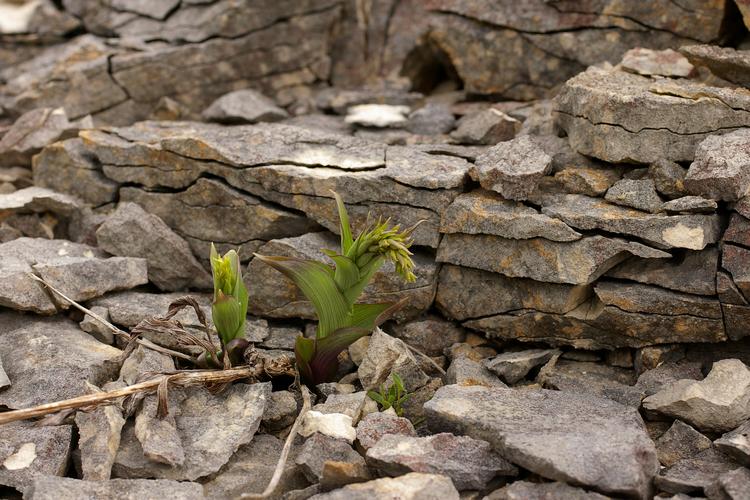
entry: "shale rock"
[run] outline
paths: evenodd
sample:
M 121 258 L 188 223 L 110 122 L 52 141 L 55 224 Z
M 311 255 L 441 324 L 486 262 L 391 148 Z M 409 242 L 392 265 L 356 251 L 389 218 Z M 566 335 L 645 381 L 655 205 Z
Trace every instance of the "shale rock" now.
M 705 450 L 711 448 L 712 444 L 711 440 L 688 425 L 679 420 L 675 420 L 672 426 L 656 441 L 657 453 L 660 463 L 666 467 L 670 467 L 681 460 L 690 458 Z
M 747 195 L 750 188 L 750 153 L 746 152 L 750 139 L 750 132 L 746 130 L 738 130 L 727 134 L 711 136 L 702 141 L 696 150 L 695 158 L 688 171 L 685 181 L 685 187 L 692 194 L 698 195 L 715 200 L 736 201 Z
M 365 460 L 344 441 L 318 433 L 314 433 L 308 438 L 300 449 L 295 462 L 301 469 L 310 482 L 319 482 L 322 476 L 324 464 L 328 461 L 344 462 L 365 465 Z
M 647 212 L 654 213 L 661 211 L 663 202 L 657 193 L 653 180 L 649 179 L 636 180 L 626 179 L 622 179 L 615 183 L 606 193 L 605 199 L 615 204 Z
M 458 492 L 450 479 L 442 475 L 419 473 L 410 473 L 396 478 L 383 478 L 362 483 L 349 485 L 337 490 L 312 496 L 310 500 L 369 500 L 375 498 L 398 498 L 402 500 L 418 500 L 432 498 L 440 498 L 446 500 L 459 500 Z
M 368 464 L 391 476 L 397 476 L 410 472 L 417 472 L 437 474 L 449 477 L 458 490 L 474 489 L 483 490 L 495 476 L 513 476 L 518 473 L 517 469 L 491 450 L 488 442 L 446 433 L 441 433 L 426 437 L 408 437 L 396 435 L 387 435 L 380 439 L 375 446 L 368 449 L 366 457 Z
M 712 448 L 710 448 L 693 457 L 684 459 L 680 461 L 655 478 L 655 487 L 670 493 L 702 493 L 724 474 L 742 468 L 721 453 Z
M 17 190 L 12 193 L 0 195 L 0 218 L 4 219 L 12 214 L 36 213 L 51 212 L 66 217 L 71 217 L 74 213 L 80 209 L 79 201 L 67 195 L 61 194 L 45 188 L 37 187 L 28 187 Z
M 75 420 L 79 435 L 78 446 L 81 451 L 81 468 L 83 472 L 83 478 L 88 481 L 105 481 L 110 478 L 111 470 L 120 442 L 121 430 L 125 423 L 121 410 L 115 404 L 101 407 L 89 412 L 76 412 Z
M 680 52 L 691 62 L 695 65 L 707 67 L 712 73 L 726 80 L 737 84 L 744 87 L 750 86 L 750 56 L 746 50 L 738 50 L 728 47 L 721 47 L 713 45 L 688 45 L 680 48 Z
M 508 141 L 514 138 L 520 130 L 521 126 L 521 122 L 514 118 L 496 109 L 490 108 L 485 110 L 463 116 L 457 123 L 457 128 L 450 136 L 461 144 L 476 145 L 494 145 L 500 142 Z
M 582 489 L 573 487 L 561 482 L 537 483 L 526 481 L 516 481 L 509 485 L 494 491 L 484 498 L 487 500 L 547 500 L 553 498 L 563 498 L 571 500 L 605 500 L 609 498 L 594 492 L 587 491 Z
M 0 166 L 30 166 L 32 156 L 42 150 L 42 148 L 62 138 L 73 136 L 77 134 L 79 124 L 70 123 L 63 108 L 41 108 L 24 113 L 0 139 Z M 90 119 L 83 125 L 93 126 Z
M 277 106 L 275 102 L 257 91 L 245 89 L 228 93 L 218 99 L 202 112 L 202 117 L 209 121 L 232 124 L 246 123 L 269 122 L 279 121 L 289 117 L 288 113 Z
M 630 50 L 624 54 L 620 65 L 624 70 L 646 76 L 655 75 L 670 77 L 688 77 L 693 72 L 694 68 L 685 56 L 674 50 L 670 49 L 658 51 L 642 48 L 636 48 Z
M 356 438 L 358 444 L 365 452 L 377 444 L 385 435 L 394 435 L 415 437 L 416 433 L 412 424 L 408 419 L 384 412 L 376 412 L 366 415 L 359 423 L 356 430 Z
M 117 479 L 106 481 L 87 481 L 63 477 L 43 476 L 34 480 L 25 495 L 28 499 L 39 500 L 73 500 L 87 498 L 142 498 L 172 498 L 182 500 L 200 500 L 205 499 L 202 486 L 197 483 L 166 480 L 151 480 L 147 479 L 129 480 Z
M 513 352 L 504 352 L 493 358 L 485 361 L 485 366 L 499 376 L 507 383 L 514 384 L 526 376 L 530 370 L 537 366 L 544 364 L 561 351 L 546 349 L 533 349 Z
M 432 430 L 454 432 L 489 441 L 494 450 L 513 463 L 547 478 L 581 484 L 604 492 L 648 498 L 651 480 L 658 470 L 658 464 L 653 444 L 643 428 L 643 423 L 637 411 L 608 400 L 591 396 L 543 390 L 527 391 L 473 387 L 447 386 L 438 391 L 433 399 L 425 405 L 429 425 Z
M 685 196 L 667 202 L 662 205 L 662 209 L 668 213 L 678 213 L 682 214 L 699 213 L 711 213 L 715 211 L 718 206 L 716 202 L 699 196 Z
M 739 427 L 723 435 L 718 439 L 714 443 L 717 449 L 729 456 L 735 459 L 738 463 L 742 463 L 746 466 L 750 466 L 750 419 L 739 426 Z
M 397 374 L 402 378 L 407 391 L 413 391 L 424 385 L 429 381 L 429 377 L 422 371 L 415 356 L 404 342 L 387 334 L 377 327 L 372 335 L 365 355 L 357 370 L 359 379 L 365 389 L 374 389 L 383 384 L 390 386 L 393 372 Z

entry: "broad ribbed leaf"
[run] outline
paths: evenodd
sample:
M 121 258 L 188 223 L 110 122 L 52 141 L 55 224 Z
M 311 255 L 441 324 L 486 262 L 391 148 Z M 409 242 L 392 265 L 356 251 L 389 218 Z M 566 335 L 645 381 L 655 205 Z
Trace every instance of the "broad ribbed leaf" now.
M 338 355 L 351 344 L 360 338 L 371 333 L 366 329 L 355 327 L 345 327 L 337 330 L 324 338 L 318 338 L 316 341 L 315 354 L 310 366 L 312 374 L 312 383 L 315 385 L 333 380 L 338 368 Z
M 377 303 L 375 304 L 354 304 L 352 314 L 349 322 L 350 326 L 363 328 L 371 331 L 378 325 L 377 321 L 384 312 L 388 311 L 395 303 Z
M 378 271 L 385 261 L 383 257 L 377 256 L 363 268 L 359 270 L 359 280 L 344 291 L 345 298 L 351 303 L 355 303 L 364 290 L 370 282 L 374 274 Z
M 255 254 L 260 260 L 283 273 L 295 283 L 315 308 L 319 321 L 317 337 L 322 339 L 339 328 L 347 324 L 351 308 L 335 283 L 331 270 L 328 266 L 315 261 L 277 256 L 272 257 Z
M 340 223 L 341 249 L 342 254 L 346 255 L 352 245 L 353 240 L 349 218 L 345 205 L 341 197 L 336 192 L 332 192 L 336 201 Z
M 220 290 L 219 295 L 212 305 L 212 317 L 214 324 L 223 344 L 227 343 L 233 339 L 242 324 L 244 319 L 241 314 L 241 306 L 238 300 L 234 297 L 224 295 Z
M 344 295 L 344 296 L 348 298 L 346 292 L 348 290 L 359 282 L 360 276 L 359 270 L 355 263 L 353 262 L 347 257 L 340 255 L 329 256 L 334 262 L 336 266 L 334 277 L 336 283 Z M 352 304 L 355 300 L 350 300 L 349 303 Z
M 313 376 L 310 364 L 314 357 L 316 348 L 315 340 L 306 338 L 302 336 L 297 336 L 295 343 L 295 356 L 297 367 L 301 377 L 306 381 L 312 383 Z

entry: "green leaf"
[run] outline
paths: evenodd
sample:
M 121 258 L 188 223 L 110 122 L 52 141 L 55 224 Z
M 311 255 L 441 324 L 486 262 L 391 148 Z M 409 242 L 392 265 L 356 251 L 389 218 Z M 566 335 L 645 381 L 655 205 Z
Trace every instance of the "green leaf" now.
M 347 325 L 351 309 L 348 303 L 337 287 L 329 267 L 319 262 L 279 256 L 266 256 L 255 254 L 258 259 L 283 273 L 295 283 L 306 297 L 314 305 L 319 321 L 317 335 L 319 339 L 325 338 L 331 333 L 340 328 Z
M 385 261 L 382 256 L 377 256 L 370 261 L 367 265 L 359 269 L 359 281 L 344 291 L 346 299 L 352 303 L 356 302 L 363 291 L 371 281 L 374 274 L 378 271 Z
M 389 310 L 394 304 L 392 303 L 378 303 L 374 304 L 353 304 L 352 312 L 349 323 L 350 325 L 366 329 L 371 331 L 380 324 L 377 321 L 383 313 Z
M 219 289 L 217 298 L 212 305 L 212 318 L 223 345 L 234 339 L 238 330 L 244 323 L 244 318 L 241 314 L 241 305 L 235 297 L 224 295 Z
M 309 339 L 302 336 L 297 336 L 295 343 L 295 357 L 298 370 L 302 378 L 307 381 L 312 381 L 313 376 L 310 364 L 315 355 L 316 347 L 315 339 Z
M 360 274 L 359 269 L 353 261 L 347 257 L 340 255 L 329 256 L 334 262 L 336 266 L 335 270 L 334 279 L 336 283 L 339 287 L 340 291 L 344 292 L 344 296 L 348 299 L 346 292 L 348 289 L 356 285 L 360 279 Z M 350 305 L 354 303 L 354 300 L 349 300 Z
M 381 395 L 374 391 L 368 391 L 367 393 L 370 398 L 378 403 L 383 406 L 384 406 L 388 403 L 387 402 Z
M 400 376 L 396 373 L 392 373 L 392 377 L 394 384 L 398 389 L 399 391 L 403 391 L 404 390 L 404 386 L 403 381 Z
M 341 254 L 346 255 L 353 243 L 351 228 L 347 210 L 341 197 L 334 191 L 332 191 L 334 197 L 336 201 L 340 225 L 341 247 Z

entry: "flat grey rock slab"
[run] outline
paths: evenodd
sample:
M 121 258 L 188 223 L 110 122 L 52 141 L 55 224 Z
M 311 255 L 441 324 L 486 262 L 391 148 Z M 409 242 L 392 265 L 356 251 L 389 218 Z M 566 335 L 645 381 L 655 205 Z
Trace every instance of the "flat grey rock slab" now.
M 715 482 L 725 473 L 743 468 L 725 455 L 712 448 L 710 448 L 692 457 L 680 460 L 674 465 L 656 477 L 654 483 L 658 489 L 671 493 L 683 493 L 698 494 L 702 493 Z
M 694 67 L 684 55 L 672 49 L 660 50 L 655 50 L 639 47 L 627 51 L 624 55 L 620 64 L 622 68 L 628 71 L 642 75 L 656 75 L 670 77 L 689 77 L 694 70 Z
M 738 463 L 742 463 L 746 466 L 750 466 L 750 419 L 735 429 L 726 433 L 719 438 L 714 443 L 719 450 L 735 459 Z
M 562 351 L 550 349 L 533 349 L 513 352 L 504 352 L 491 359 L 486 360 L 484 364 L 490 370 L 495 373 L 507 383 L 514 384 L 526 376 L 530 370 L 549 361 L 556 354 L 560 354 Z
M 432 400 L 425 404 L 428 424 L 433 431 L 448 431 L 490 441 L 495 450 L 511 462 L 547 478 L 581 484 L 603 492 L 644 498 L 649 498 L 652 479 L 659 469 L 654 445 L 644 430 L 643 422 L 637 411 L 609 400 L 588 395 L 542 390 L 489 389 L 478 387 L 464 387 L 453 385 L 439 389 Z
M 416 433 L 413 424 L 408 419 L 387 413 L 381 412 L 374 412 L 363 417 L 357 426 L 356 433 L 358 445 L 365 451 L 376 445 L 379 440 L 387 435 L 396 435 L 410 437 L 415 437 Z
M 289 117 L 288 113 L 277 105 L 273 100 L 252 89 L 244 89 L 228 93 L 220 97 L 202 112 L 202 116 L 209 121 L 231 124 L 267 122 L 273 122 L 282 120 Z
M 605 500 L 609 498 L 598 493 L 574 487 L 562 482 L 538 483 L 527 481 L 516 481 L 509 485 L 494 491 L 484 498 L 484 500 L 548 500 L 556 498 L 570 500 Z
M 745 87 L 750 86 L 750 57 L 746 50 L 739 50 L 729 47 L 721 47 L 714 45 L 687 45 L 680 47 L 679 50 L 690 62 L 697 66 L 704 66 L 711 70 L 712 73 L 724 79 L 738 84 Z
M 132 480 L 116 479 L 105 481 L 87 481 L 64 477 L 43 476 L 36 479 L 29 488 L 23 497 L 32 500 L 91 500 L 107 498 L 130 499 L 147 499 L 168 498 L 176 500 L 204 500 L 203 486 L 197 483 L 176 481 L 159 479 L 160 480 L 142 479 Z
M 750 141 L 750 133 L 746 130 L 738 130 L 727 134 L 708 137 L 697 148 L 694 161 L 692 162 L 685 178 L 685 187 L 692 194 L 719 201 L 736 201 L 747 195 L 750 188 L 750 153 L 746 152 Z
M 712 443 L 710 439 L 693 428 L 679 420 L 675 420 L 670 428 L 656 440 L 657 452 L 660 463 L 666 467 L 670 467 L 681 460 L 692 457 L 712 447 Z
M 423 500 L 437 498 L 444 500 L 459 500 L 459 493 L 449 478 L 443 475 L 419 473 L 414 472 L 395 478 L 384 478 L 346 486 L 337 490 L 312 496 L 309 500 L 370 500 L 374 498 L 397 498 L 401 500 Z
M 606 200 L 618 205 L 624 206 L 651 213 L 659 212 L 662 208 L 663 202 L 658 194 L 653 180 L 649 179 L 622 179 L 613 184 L 608 190 L 605 196 Z

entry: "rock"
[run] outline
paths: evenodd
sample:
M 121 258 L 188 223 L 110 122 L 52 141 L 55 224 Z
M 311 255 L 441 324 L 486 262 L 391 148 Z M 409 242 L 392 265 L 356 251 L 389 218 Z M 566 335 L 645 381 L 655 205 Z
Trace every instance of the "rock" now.
M 121 410 L 115 405 L 107 405 L 88 412 L 75 412 L 75 420 L 79 435 L 78 446 L 81 451 L 81 466 L 83 478 L 88 481 L 105 481 L 110 479 L 111 470 L 120 442 L 121 430 L 125 423 Z
M 64 108 L 40 108 L 28 112 L 19 117 L 10 129 L 0 138 L 0 165 L 5 166 L 31 166 L 32 156 L 38 153 L 47 145 L 57 141 L 66 135 L 73 136 L 77 133 L 79 124 L 70 123 Z M 87 124 L 90 128 L 93 124 L 89 120 Z
M 607 166 L 592 165 L 592 166 L 573 164 L 562 168 L 554 173 L 554 180 L 559 183 L 566 192 L 574 194 L 581 194 L 589 196 L 600 197 L 621 178 L 622 172 L 622 168 Z
M 425 405 L 428 424 L 433 431 L 451 431 L 489 441 L 494 450 L 510 461 L 543 477 L 580 484 L 605 492 L 648 498 L 651 480 L 659 468 L 653 444 L 644 430 L 642 421 L 637 411 L 608 400 L 591 396 L 542 390 L 526 391 L 472 387 L 447 386 L 438 390 L 434 398 Z
M 440 231 L 443 233 L 490 234 L 512 239 L 527 239 L 539 237 L 554 241 L 574 241 L 580 239 L 582 235 L 560 220 L 540 213 L 536 210 L 521 203 L 508 200 L 491 191 L 478 190 L 459 195 L 445 211 L 441 219 Z
M 465 333 L 462 328 L 452 322 L 443 320 L 436 316 L 428 316 L 427 318 L 410 322 L 402 325 L 397 325 L 393 327 L 394 335 L 402 340 L 407 344 L 418 349 L 420 351 L 429 356 L 439 356 L 443 355 L 445 349 L 456 343 L 465 341 Z
M 28 273 L 34 273 L 75 301 L 82 302 L 102 295 L 109 291 L 126 289 L 147 283 L 146 268 L 146 260 L 140 259 L 117 257 L 107 258 L 105 253 L 95 248 L 62 240 L 49 240 L 41 238 L 20 238 L 0 245 L 0 275 L 3 283 L 0 287 L 0 305 L 20 310 L 25 310 L 45 314 L 51 314 L 57 311 L 57 307 L 68 308 L 68 303 L 54 304 L 41 284 L 29 277 Z
M 655 478 L 654 484 L 658 489 L 671 493 L 700 493 L 713 484 L 722 474 L 742 468 L 714 449 L 710 448 L 692 457 L 681 460 L 661 474 Z
M 571 285 L 541 282 L 522 278 L 508 278 L 499 274 L 445 264 L 441 269 L 439 277 L 436 303 L 441 310 L 447 313 L 448 317 L 462 320 L 498 314 L 520 309 L 535 309 L 548 312 L 563 313 L 571 311 L 587 300 L 591 293 L 591 287 L 584 285 Z
M 78 201 L 70 196 L 55 192 L 45 188 L 33 186 L 21 189 L 9 194 L 0 195 L 0 218 L 4 219 L 13 214 L 52 212 L 67 218 L 72 216 L 76 211 L 80 210 L 80 205 Z
M 631 258 L 607 271 L 606 276 L 614 278 L 630 280 L 662 287 L 686 293 L 702 295 L 713 295 L 715 291 L 716 272 L 718 267 L 719 251 L 714 247 L 710 247 L 700 251 L 686 251 L 683 258 L 667 259 L 651 259 Z
M 746 130 L 738 130 L 733 132 L 722 135 L 711 136 L 701 142 L 696 151 L 694 160 L 691 164 L 685 179 L 685 186 L 689 193 L 720 201 L 736 201 L 747 195 L 750 188 L 750 154 L 745 151 L 750 140 L 750 133 Z
M 454 128 L 456 121 L 449 107 L 445 105 L 434 103 L 430 103 L 414 111 L 409 115 L 408 120 L 407 129 L 414 134 L 427 135 L 434 135 L 447 134 Z
M 498 375 L 508 384 L 514 384 L 525 377 L 533 368 L 544 364 L 561 351 L 548 349 L 533 349 L 513 352 L 504 352 L 493 358 L 485 361 L 484 365 L 490 370 Z
M 395 477 L 410 472 L 418 472 L 438 474 L 449 477 L 458 490 L 476 489 L 480 490 L 486 488 L 490 480 L 497 476 L 517 476 L 518 469 L 490 450 L 490 445 L 485 441 L 444 433 L 425 437 L 407 437 L 395 435 L 387 435 L 380 439 L 377 444 L 369 449 L 366 456 L 368 464 L 384 473 Z
M 36 427 L 30 422 L 15 422 L 0 426 L 0 485 L 7 486 L 23 492 L 29 491 L 34 479 L 42 477 L 63 476 L 67 470 L 72 440 L 72 426 L 67 425 Z
M 33 500 L 66 500 L 104 498 L 173 498 L 183 500 L 200 500 L 204 498 L 202 485 L 197 483 L 166 480 L 153 480 L 145 479 L 131 480 L 117 479 L 106 481 L 87 481 L 64 477 L 42 476 L 32 482 L 25 496 Z
M 669 198 L 678 198 L 684 196 L 686 192 L 684 184 L 684 180 L 687 173 L 687 169 L 672 161 L 664 159 L 659 159 L 649 166 L 648 175 L 654 182 L 655 187 L 659 193 Z
M 310 500 L 369 500 L 375 498 L 398 498 L 402 500 L 418 500 L 432 498 L 440 498 L 446 500 L 459 500 L 459 494 L 449 478 L 440 475 L 419 473 L 411 473 L 395 478 L 384 478 L 356 484 L 349 485 L 337 490 L 312 496 Z
M 0 393 L 0 404 L 12 409 L 25 408 L 87 394 L 87 382 L 100 386 L 114 374 L 115 360 L 122 353 L 119 349 L 100 343 L 78 328 L 77 324 L 62 317 L 47 318 L 43 319 L 18 315 L 11 312 L 0 313 L 0 355 L 3 359 L 3 367 L 12 384 Z
M 289 117 L 286 111 L 278 107 L 275 102 L 257 91 L 250 89 L 244 89 L 228 93 L 217 99 L 207 108 L 202 113 L 203 118 L 208 121 L 231 124 L 270 122 L 279 121 Z
M 381 412 L 375 412 L 364 416 L 357 426 L 356 433 L 357 443 L 365 452 L 377 444 L 385 435 L 394 435 L 415 437 L 416 433 L 412 424 L 408 419 L 387 413 Z
M 556 498 L 572 500 L 604 500 L 608 498 L 600 494 L 573 487 L 561 482 L 538 483 L 526 481 L 516 481 L 511 484 L 493 492 L 486 496 L 483 500 L 546 500 Z
M 320 480 L 319 486 L 324 491 L 341 488 L 349 484 L 365 482 L 373 479 L 373 475 L 367 466 L 357 462 L 353 463 L 333 461 L 326 461 L 323 465 L 323 469 Z
M 714 74 L 725 80 L 738 84 L 739 86 L 746 87 L 750 86 L 750 58 L 746 50 L 736 50 L 730 47 L 721 47 L 714 45 L 687 45 L 680 47 L 679 50 L 690 62 L 697 66 L 705 66 Z M 743 5 L 742 0 L 737 5 Z M 742 9 L 748 9 L 743 6 Z
M 10 386 L 11 384 L 10 380 L 7 375 L 3 368 L 2 363 L 2 359 L 0 356 L 0 389 Z
M 623 179 L 618 181 L 610 187 L 606 194 L 605 199 L 615 204 L 651 213 L 655 213 L 661 211 L 663 202 L 657 193 L 653 180 L 649 179 L 635 180 Z
M 511 240 L 489 235 L 446 234 L 437 253 L 438 262 L 450 263 L 499 273 L 509 277 L 529 278 L 538 281 L 579 285 L 591 283 L 612 267 L 630 255 L 635 255 L 648 259 L 658 259 L 668 257 L 667 253 L 647 247 L 641 244 L 620 239 L 597 236 L 585 237 L 577 241 L 564 243 L 554 242 L 539 238 L 524 240 Z
M 288 391 L 277 391 L 271 393 L 262 420 L 262 425 L 267 429 L 274 431 L 282 430 L 290 425 L 292 425 L 297 415 L 297 402 L 292 392 Z
M 742 463 L 746 466 L 750 466 L 750 420 L 745 422 L 735 429 L 726 433 L 714 442 L 718 450 L 735 459 L 738 463 Z
M 703 381 L 680 380 L 644 400 L 642 405 L 648 410 L 681 419 L 701 430 L 715 432 L 727 432 L 737 427 L 750 417 L 750 369 L 737 359 L 729 359 L 716 362 L 708 375 Z
M 153 477 L 162 479 L 193 480 L 219 471 L 229 460 L 239 447 L 250 442 L 259 426 L 271 390 L 270 383 L 235 384 L 221 394 L 215 395 L 200 386 L 183 390 L 185 394 L 178 406 L 169 409 L 173 414 L 185 454 L 184 464 L 175 467 L 149 462 L 144 455 L 139 442 L 135 439 L 133 426 L 126 425 L 123 431 L 122 443 L 113 468 L 113 476 L 124 478 Z M 227 426 L 226 422 L 233 422 L 232 426 Z M 177 388 L 169 392 L 178 392 Z
M 750 470 L 742 468 L 723 473 L 713 484 L 704 488 L 706 493 L 709 498 L 728 498 L 731 500 L 741 500 L 750 496 Z
M 534 191 L 539 180 L 544 176 L 550 173 L 552 158 L 529 136 L 521 136 L 515 139 L 494 146 L 478 157 L 474 165 L 469 171 L 470 176 L 481 184 L 482 188 L 500 193 L 504 198 L 514 200 L 526 200 Z
M 724 305 L 735 305 L 746 306 L 748 303 L 728 273 L 720 270 L 716 275 L 716 292 L 720 302 Z
M 385 128 L 389 127 L 396 128 L 406 127 L 407 123 L 407 115 L 410 110 L 408 106 L 402 106 L 382 104 L 362 104 L 351 106 L 348 111 L 344 122 L 366 127 Z
M 365 413 L 370 413 L 370 410 L 377 412 L 377 406 L 375 402 L 368 397 L 366 392 L 361 391 L 348 394 L 331 394 L 326 397 L 325 403 L 315 405 L 312 410 L 325 414 L 344 414 L 349 416 L 352 420 L 352 424 L 355 425 Z
M 360 301 L 369 303 L 382 302 L 396 302 L 406 297 L 407 303 L 395 317 L 400 320 L 417 316 L 431 305 L 437 280 L 437 266 L 433 259 L 416 252 L 414 257 L 417 282 L 405 284 L 400 277 L 393 272 L 393 264 L 387 263 L 375 274 L 371 282 L 362 295 Z M 314 309 L 295 285 L 275 270 L 257 260 L 252 260 L 248 266 L 246 274 L 249 293 L 249 312 L 261 316 L 291 318 L 315 318 Z M 338 248 L 340 239 L 329 233 L 310 233 L 300 237 L 274 240 L 259 248 L 258 253 L 265 255 L 278 255 L 331 262 L 320 250 Z
M 168 291 L 181 290 L 192 286 L 206 288 L 210 286 L 211 277 L 194 257 L 188 244 L 176 234 L 158 217 L 148 213 L 135 203 L 121 203 L 118 208 L 96 231 L 96 235 L 98 246 L 111 254 L 124 257 L 138 257 L 146 259 L 148 263 L 148 279 L 160 289 Z
M 624 70 L 646 76 L 655 75 L 670 77 L 688 77 L 693 72 L 694 68 L 687 58 L 679 52 L 669 49 L 659 51 L 642 48 L 634 48 L 625 53 L 620 65 Z
M 668 213 L 678 213 L 682 214 L 701 213 L 710 213 L 715 212 L 718 206 L 715 201 L 696 196 L 685 196 L 667 202 L 662 205 L 662 209 Z
M 447 384 L 455 384 L 463 386 L 470 386 L 477 385 L 487 387 L 507 387 L 496 375 L 491 372 L 482 364 L 477 361 L 464 357 L 457 357 L 451 363 L 447 371 L 446 380 Z
M 656 441 L 657 453 L 660 463 L 666 467 L 670 467 L 681 460 L 690 458 L 705 450 L 711 448 L 712 444 L 711 440 L 688 425 L 679 420 L 675 420 L 672 426 Z
M 310 410 L 305 416 L 298 432 L 301 435 L 307 437 L 317 433 L 327 436 L 333 439 L 346 441 L 352 444 L 356 438 L 356 432 L 352 424 L 353 420 L 351 416 L 341 413 L 323 413 L 319 411 Z
M 638 409 L 644 396 L 642 388 L 632 386 L 635 381 L 634 373 L 630 370 L 623 369 L 586 361 L 560 360 L 553 359 L 540 370 L 537 380 L 543 387 L 569 393 L 588 394 L 609 399 L 624 405 Z
M 457 128 L 450 136 L 461 144 L 478 145 L 493 145 L 513 139 L 521 129 L 521 122 L 514 118 L 494 108 L 490 108 L 485 110 L 465 115 L 457 122 Z
M 571 146 L 577 152 L 614 163 L 651 163 L 659 158 L 674 161 L 691 161 L 702 156 L 699 144 L 710 135 L 748 126 L 747 111 L 750 107 L 750 96 L 732 89 L 713 87 L 688 80 L 657 80 L 616 70 L 592 67 L 565 82 L 558 96 L 556 110 L 560 126 L 567 132 Z M 636 100 L 640 103 L 636 110 L 631 106 Z M 714 143 L 718 138 L 712 138 L 708 143 Z
M 666 315 L 692 315 L 703 318 L 722 319 L 721 305 L 716 299 L 712 298 L 670 291 L 657 287 L 633 283 L 601 281 L 595 285 L 594 291 L 599 300 L 606 304 L 628 312 L 661 314 Z
M 723 241 L 735 243 L 745 246 L 750 246 L 750 220 L 734 212 L 731 216 L 730 222 L 723 236 Z
M 344 441 L 318 433 L 312 433 L 301 448 L 295 460 L 296 464 L 301 467 L 302 471 L 310 482 L 319 482 L 322 477 L 324 465 L 327 461 L 342 462 L 357 464 L 364 466 L 366 461 Z
M 260 346 L 266 349 L 279 349 L 294 350 L 295 343 L 297 337 L 302 336 L 302 331 L 293 327 L 271 327 L 269 330 L 269 335 L 262 342 Z
M 429 378 L 422 370 L 415 356 L 403 341 L 387 334 L 377 327 L 372 335 L 365 355 L 357 370 L 360 381 L 366 390 L 377 388 L 382 384 L 389 386 L 392 382 L 392 374 L 396 373 L 402 378 L 406 391 L 413 391 L 426 384 Z
M 640 211 L 621 207 L 597 199 L 579 195 L 563 195 L 546 201 L 542 209 L 543 214 L 558 218 L 574 228 L 586 230 L 597 229 L 636 237 L 662 248 L 685 248 L 695 250 L 700 250 L 719 240 L 721 231 L 718 215 L 673 215 L 647 214 Z
M 742 247 L 727 244 L 723 244 L 722 267 L 727 270 L 731 274 L 733 281 L 746 299 L 750 298 L 750 266 L 747 265 L 750 261 L 750 250 Z
M 114 334 L 112 330 L 90 315 L 86 314 L 83 320 L 79 323 L 79 327 L 84 331 L 90 334 L 96 339 L 106 344 L 111 345 L 114 341 Z M 108 309 L 100 306 L 92 306 L 89 310 L 106 321 L 110 321 Z
M 271 479 L 284 444 L 281 440 L 273 436 L 265 434 L 257 434 L 249 444 L 240 447 L 218 474 L 203 485 L 205 498 L 234 498 L 247 493 L 262 493 Z M 289 459 L 284 468 L 278 488 L 275 493 L 281 495 L 288 491 L 306 487 L 308 482 L 300 469 L 294 462 L 299 450 L 299 446 L 294 445 L 291 450 Z

